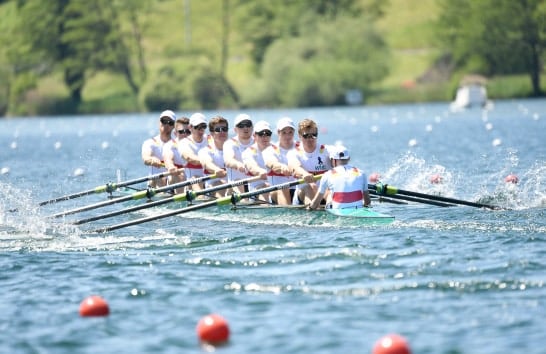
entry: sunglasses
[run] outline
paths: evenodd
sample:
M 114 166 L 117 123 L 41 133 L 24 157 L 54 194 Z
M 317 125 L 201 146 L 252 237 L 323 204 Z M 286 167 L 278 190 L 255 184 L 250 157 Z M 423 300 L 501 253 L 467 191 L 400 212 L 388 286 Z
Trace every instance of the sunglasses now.
M 239 128 L 248 128 L 252 127 L 252 123 L 250 122 L 244 122 L 237 124 L 236 127 Z
M 174 126 L 174 122 L 175 123 L 173 120 L 166 118 L 161 118 L 160 121 L 163 125 L 167 125 Z
M 185 135 L 191 134 L 191 131 L 188 129 L 180 129 L 182 130 L 177 130 L 177 133 L 180 134 L 187 134 Z
M 319 133 L 303 133 L 302 136 L 304 139 L 309 139 L 313 138 L 313 139 L 317 138 L 318 134 Z
M 198 130 L 202 130 L 206 129 L 207 125 L 205 124 L 200 124 L 198 125 L 193 127 L 193 128 Z
M 265 131 L 258 132 L 255 134 L 261 137 L 268 136 L 266 137 L 270 137 L 272 134 L 272 132 L 268 130 L 263 130 Z
M 212 130 L 217 133 L 222 132 L 228 132 L 229 128 L 225 126 L 221 126 L 223 127 L 216 127 Z

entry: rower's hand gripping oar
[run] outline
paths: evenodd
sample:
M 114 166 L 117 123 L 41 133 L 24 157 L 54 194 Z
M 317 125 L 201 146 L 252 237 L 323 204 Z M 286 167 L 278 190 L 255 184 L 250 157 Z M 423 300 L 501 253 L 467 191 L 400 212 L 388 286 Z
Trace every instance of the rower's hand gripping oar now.
M 50 204 L 62 201 L 69 200 L 88 195 L 101 193 L 105 192 L 110 193 L 114 191 L 119 188 L 125 187 L 131 185 L 148 181 L 165 177 L 183 171 L 183 169 L 179 169 L 171 172 L 168 171 L 156 174 L 138 178 L 131 180 L 115 183 L 107 183 L 103 185 L 95 187 L 95 188 L 67 195 L 44 201 L 40 202 L 39 206 Z
M 296 185 L 305 183 L 307 182 L 303 179 L 293 181 L 268 187 L 254 191 L 237 194 L 238 193 L 211 201 L 193 205 L 180 209 L 157 215 L 142 218 L 94 230 L 94 232 L 106 232 L 144 223 L 196 210 L 198 210 L 213 206 L 219 206 L 231 204 L 235 204 L 241 200 L 247 198 L 251 198 L 258 195 L 270 192 L 289 188 Z M 316 180 L 320 179 L 323 175 L 317 175 L 313 177 Z
M 210 179 L 216 178 L 216 174 L 211 174 L 213 175 L 209 175 L 197 178 L 190 179 L 182 182 L 157 188 L 152 188 L 134 193 L 130 195 L 109 200 L 74 209 L 62 212 L 48 216 L 56 218 L 77 213 L 94 209 L 109 205 L 127 201 L 132 200 L 136 200 L 144 198 L 150 198 L 158 193 L 162 192 L 169 191 L 189 185 L 203 182 Z
M 198 196 L 216 192 L 225 189 L 243 185 L 260 179 L 260 175 L 246 179 L 240 180 L 198 191 L 188 191 L 183 194 L 178 194 L 171 197 L 147 203 L 134 206 L 104 214 L 76 221 L 72 224 L 78 225 L 119 215 L 125 214 L 131 212 L 149 208 L 173 202 L 192 201 Z
M 376 191 L 378 195 L 388 195 L 386 196 L 404 195 L 446 203 L 456 204 L 469 206 L 479 208 L 485 208 L 493 210 L 500 210 L 501 208 L 497 206 L 479 203 L 451 198 L 439 196 L 404 190 L 402 190 L 387 184 L 378 183 L 376 184 L 368 184 L 368 188 Z

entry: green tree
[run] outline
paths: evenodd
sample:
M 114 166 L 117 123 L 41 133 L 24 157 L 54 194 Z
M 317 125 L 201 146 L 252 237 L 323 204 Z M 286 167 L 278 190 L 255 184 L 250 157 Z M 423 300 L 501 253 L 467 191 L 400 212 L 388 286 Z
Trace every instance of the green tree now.
M 70 99 L 76 108 L 82 100 L 81 94 L 87 77 L 102 69 L 122 74 L 135 94 L 139 92 L 139 85 L 134 77 L 131 61 L 132 54 L 129 43 L 130 39 L 137 38 L 126 36 L 120 27 L 120 9 L 128 8 L 122 12 L 132 19 L 133 33 L 135 33 L 134 8 L 145 3 L 144 1 L 133 1 L 126 8 L 123 1 L 95 0 L 96 1 L 74 0 L 42 1 L 38 0 L 18 0 L 18 12 L 17 35 L 14 39 L 16 44 L 10 54 L 15 70 L 15 75 L 30 73 L 37 76 L 42 76 L 57 70 L 62 70 L 64 82 L 70 93 Z M 139 67 L 142 79 L 145 77 L 145 69 L 141 60 Z M 138 42 L 135 48 L 142 49 Z M 140 52 L 137 57 L 142 57 Z
M 275 40 L 284 37 L 294 37 L 299 35 L 304 31 L 314 27 L 323 21 L 334 21 L 338 16 L 358 17 L 363 13 L 367 14 L 368 21 L 375 19 L 382 14 L 386 1 L 374 0 L 361 1 L 351 0 L 300 0 L 296 1 L 290 0 L 238 0 L 235 11 L 235 20 L 238 31 L 243 37 L 245 41 L 251 44 L 251 58 L 258 68 L 263 60 L 267 49 Z
M 262 100 L 287 106 L 308 106 L 344 104 L 346 90 L 358 89 L 367 94 L 374 82 L 381 80 L 388 74 L 389 60 L 389 51 L 381 36 L 373 29 L 372 22 L 362 18 L 353 18 L 341 17 L 334 21 L 321 23 L 314 31 L 302 31 L 301 36 L 277 40 L 267 52 L 262 68 L 262 75 L 265 89 L 262 94 L 268 98 Z
M 540 73 L 544 64 L 546 52 L 546 3 L 542 0 L 483 0 L 479 1 L 463 0 L 454 1 L 446 0 L 440 0 L 441 9 L 441 16 L 438 23 L 440 41 L 444 44 L 445 51 L 451 54 L 458 69 L 478 72 L 487 75 L 523 73 L 528 74 L 531 80 L 533 95 L 538 96 L 545 94 L 540 90 Z

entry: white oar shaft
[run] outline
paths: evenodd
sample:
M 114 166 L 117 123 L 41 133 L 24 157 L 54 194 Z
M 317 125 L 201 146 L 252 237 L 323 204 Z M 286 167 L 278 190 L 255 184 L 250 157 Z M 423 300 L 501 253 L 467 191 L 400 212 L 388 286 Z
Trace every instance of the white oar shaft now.
M 192 201 L 198 196 L 207 194 L 241 185 L 258 180 L 261 177 L 258 176 L 232 182 L 213 187 L 199 191 L 188 191 L 184 194 L 175 195 L 175 196 L 131 207 L 92 217 L 76 221 L 72 224 L 77 225 L 124 214 L 165 204 L 173 202 Z
M 193 184 L 200 183 L 205 181 L 217 177 L 214 173 L 213 175 L 209 175 L 198 178 L 192 179 L 182 182 L 162 187 L 149 189 L 142 191 L 137 192 L 130 195 L 101 202 L 78 208 L 54 214 L 49 217 L 56 218 L 81 212 L 99 208 L 102 207 L 131 200 L 135 200 L 145 198 L 149 198 L 159 193 L 172 190 Z
M 168 171 L 135 179 L 122 182 L 114 183 L 107 183 L 89 190 L 79 192 L 63 196 L 40 202 L 38 205 L 41 206 L 58 202 L 62 201 L 69 200 L 88 195 L 101 193 L 106 192 L 111 192 L 119 188 L 139 183 L 169 176 L 169 175 L 181 172 L 184 169 L 179 169 L 174 171 Z
M 232 196 L 228 196 L 212 201 L 194 205 L 184 208 L 157 215 L 134 220 L 95 230 L 95 232 L 107 232 L 127 227 L 176 215 L 213 206 L 220 206 L 230 204 L 235 204 L 245 198 L 250 198 L 262 194 L 278 190 L 289 188 L 296 185 L 305 183 L 305 179 L 299 179 L 299 180 L 288 182 L 281 184 L 268 187 L 254 191 L 238 194 L 233 194 Z M 321 178 L 321 175 L 317 175 L 313 178 L 317 180 Z

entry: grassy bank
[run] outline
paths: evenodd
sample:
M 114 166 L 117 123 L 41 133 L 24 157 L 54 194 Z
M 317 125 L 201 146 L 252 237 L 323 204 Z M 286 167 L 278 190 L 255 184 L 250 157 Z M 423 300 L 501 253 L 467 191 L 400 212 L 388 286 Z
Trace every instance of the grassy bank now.
M 366 104 L 381 104 L 432 101 L 448 101 L 453 99 L 457 83 L 455 77 L 448 81 L 423 83 L 420 79 L 433 65 L 440 53 L 435 38 L 435 23 L 439 10 L 435 0 L 389 0 L 386 15 L 378 21 L 377 28 L 387 41 L 392 53 L 392 64 L 388 77 L 371 89 L 373 93 L 366 98 Z M 156 75 L 163 66 L 168 65 L 180 69 L 187 65 L 183 56 L 192 53 L 194 60 L 212 60 L 211 66 L 221 65 L 213 60 L 220 58 L 221 44 L 221 2 L 214 0 L 191 0 L 191 12 L 186 12 L 184 7 L 185 1 L 175 0 L 166 0 L 155 3 L 142 18 L 142 30 L 144 34 L 145 59 L 149 77 Z M 144 111 L 141 97 L 136 97 L 121 76 L 102 72 L 88 78 L 82 95 L 83 103 L 80 109 L 83 113 L 131 112 Z M 68 93 L 59 74 L 54 74 L 39 81 L 37 89 L 27 95 L 26 105 L 31 113 L 50 114 L 63 110 Z M 240 39 L 237 33 L 230 33 L 227 78 L 238 92 L 243 92 L 256 78 L 247 54 L 249 48 Z M 488 95 L 494 99 L 530 96 L 531 84 L 528 76 L 516 76 L 492 78 L 488 83 Z M 2 10 L 6 3 L 0 7 L 0 16 L 4 17 Z M 545 90 L 546 76 L 541 81 Z M 183 107 L 190 110 L 197 107 Z M 198 53 L 208 53 L 207 57 Z

